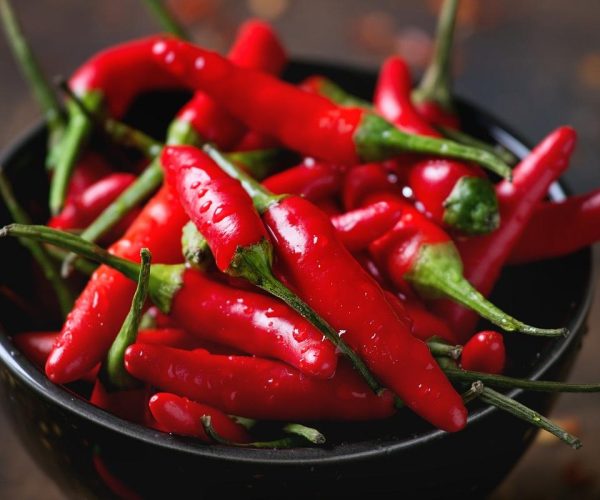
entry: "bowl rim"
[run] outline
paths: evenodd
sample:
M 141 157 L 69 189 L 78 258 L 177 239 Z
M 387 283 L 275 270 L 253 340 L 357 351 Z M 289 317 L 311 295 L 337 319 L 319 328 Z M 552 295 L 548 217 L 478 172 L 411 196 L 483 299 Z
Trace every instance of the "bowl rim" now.
M 58 405 L 62 410 L 75 414 L 80 418 L 130 439 L 173 451 L 226 462 L 247 463 L 258 465 L 285 465 L 314 466 L 354 462 L 382 456 L 451 436 L 442 430 L 434 429 L 391 443 L 380 443 L 375 447 L 364 447 L 367 442 L 344 444 L 351 449 L 337 452 L 337 448 L 301 448 L 272 450 L 228 447 L 216 444 L 207 445 L 192 439 L 175 436 L 124 420 L 96 407 L 62 387 L 53 383 L 21 353 L 13 343 L 8 332 L 0 325 L 0 359 L 10 371 L 31 389 L 49 403 Z M 473 114 L 493 138 L 521 157 L 529 152 L 528 142 L 487 111 L 457 96 L 458 108 Z M 568 326 L 571 332 L 581 331 L 592 302 L 594 284 L 593 279 L 595 265 L 591 250 L 586 248 L 581 258 L 586 260 L 590 270 L 582 293 L 583 299 L 575 308 Z M 17 139 L 8 145 L 0 155 L 0 165 L 2 169 L 23 149 L 24 145 L 45 132 L 45 123 L 39 122 L 19 135 Z M 573 333 L 557 341 L 541 364 L 528 375 L 533 380 L 537 380 L 552 367 L 578 336 Z M 374 73 L 372 69 L 315 61 L 294 60 L 290 65 L 297 69 L 310 68 L 315 72 L 322 68 L 365 75 Z M 488 415 L 501 410 L 494 407 L 478 408 L 468 416 L 468 425 L 473 425 Z M 560 180 L 552 185 L 549 196 L 555 201 L 563 200 L 569 191 L 564 182 Z M 519 389 L 514 389 L 506 393 L 512 398 L 518 397 L 526 391 Z M 352 450 L 353 446 L 366 449 Z

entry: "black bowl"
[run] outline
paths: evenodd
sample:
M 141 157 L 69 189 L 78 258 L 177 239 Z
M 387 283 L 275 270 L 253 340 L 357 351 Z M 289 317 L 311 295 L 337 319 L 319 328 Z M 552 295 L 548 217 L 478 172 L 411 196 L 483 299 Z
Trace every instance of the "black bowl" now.
M 284 450 L 243 449 L 204 444 L 164 434 L 122 420 L 88 404 L 74 393 L 87 390 L 80 386 L 61 387 L 53 384 L 18 352 L 11 341 L 11 333 L 60 326 L 53 295 L 44 285 L 29 256 L 14 240 L 0 241 L 4 265 L 0 269 L 0 286 L 25 298 L 22 310 L 0 293 L 0 316 L 5 332 L 0 335 L 0 386 L 5 409 L 34 460 L 71 495 L 106 497 L 136 493 L 148 498 L 184 495 L 211 497 L 231 493 L 243 493 L 246 497 L 390 495 L 397 492 L 405 497 L 480 496 L 492 490 L 506 475 L 533 439 L 535 429 L 495 409 L 475 406 L 466 429 L 454 435 L 435 430 L 406 411 L 386 422 L 322 426 L 329 440 L 327 447 Z M 569 326 L 571 336 L 556 340 L 507 336 L 510 375 L 563 380 L 581 343 L 591 299 L 591 253 L 587 250 L 559 259 L 505 270 L 493 296 L 498 304 L 529 323 L 544 326 Z M 38 222 L 46 220 L 47 183 L 44 171 L 45 130 L 39 125 L 11 148 L 2 161 L 19 197 Z M 359 96 L 370 97 L 374 83 L 373 73 L 330 65 L 294 63 L 286 75 L 292 82 L 315 73 L 327 75 Z M 486 113 L 463 102 L 459 112 L 469 132 L 501 144 L 522 157 L 529 149 L 510 131 Z M 159 101 L 140 98 L 128 119 L 158 135 L 185 97 L 164 94 Z M 544 414 L 554 401 L 552 395 L 514 390 L 509 394 Z M 564 196 L 564 190 L 557 184 L 550 194 L 555 200 Z M 1 212 L 0 223 L 10 222 L 7 213 Z

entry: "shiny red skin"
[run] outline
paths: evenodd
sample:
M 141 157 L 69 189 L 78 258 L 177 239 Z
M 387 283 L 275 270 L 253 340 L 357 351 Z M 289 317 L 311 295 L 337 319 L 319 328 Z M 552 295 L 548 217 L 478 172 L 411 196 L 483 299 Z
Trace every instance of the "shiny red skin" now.
M 149 408 L 152 415 L 165 432 L 183 436 L 194 437 L 204 442 L 210 443 L 214 441 L 206 434 L 201 420 L 203 416 L 210 416 L 212 426 L 219 436 L 234 443 L 247 443 L 251 441 L 250 437 L 244 428 L 222 412 L 214 408 L 168 393 L 157 393 L 149 400 Z
M 102 265 L 94 273 L 77 300 L 72 311 L 68 316 L 45 366 L 47 376 L 55 383 L 65 383 L 79 379 L 89 370 L 102 361 L 120 328 L 129 310 L 136 284 L 117 271 Z M 146 205 L 123 237 L 110 247 L 110 251 L 118 256 L 138 262 L 140 258 L 140 250 L 145 247 L 151 250 L 154 263 L 176 263 L 181 261 L 180 237 L 183 226 L 188 220 L 175 195 L 164 186 Z
M 254 69 L 275 75 L 280 73 L 288 60 L 284 50 L 275 33 L 267 24 L 257 20 L 252 20 L 244 23 L 240 28 L 235 42 L 228 54 L 228 60 L 240 67 Z M 220 148 L 228 150 L 235 146 L 242 138 L 246 132 L 246 127 L 205 94 L 201 92 L 196 92 L 193 98 L 180 111 L 177 116 L 178 120 L 190 123 L 194 130 L 205 140 L 214 143 Z
M 480 292 L 485 296 L 489 295 L 510 255 L 528 226 L 536 206 L 545 196 L 551 183 L 555 181 L 567 168 L 576 142 L 576 132 L 571 127 L 560 127 L 550 134 L 523 160 L 513 169 L 513 182 L 503 181 L 496 186 L 496 194 L 499 202 L 501 223 L 499 228 L 491 234 L 470 238 L 458 239 L 457 244 L 463 261 L 465 278 Z M 477 316 L 467 309 L 449 301 L 442 300 L 433 304 L 434 311 L 446 320 L 461 342 L 470 337 L 477 322 Z
M 252 130 L 248 130 L 237 145 L 233 149 L 236 151 L 249 151 L 265 149 L 271 149 L 280 147 L 280 143 L 271 137 L 264 135 Z
M 13 338 L 14 343 L 20 351 L 24 354 L 27 359 L 39 368 L 43 368 L 47 358 L 55 342 L 59 332 L 41 331 L 39 332 L 32 332 L 20 333 Z
M 90 399 L 90 403 L 120 418 L 143 425 L 148 421 L 148 402 L 150 394 L 148 388 L 144 387 L 124 390 L 108 391 L 97 378 Z
M 362 268 L 340 241 L 326 215 L 307 201 L 298 197 L 288 197 L 266 211 L 263 218 L 272 236 L 281 271 L 290 282 L 293 288 L 309 305 L 338 331 L 344 331 L 343 338 L 361 357 L 383 384 L 397 394 L 411 409 L 436 426 L 448 431 L 457 431 L 465 426 L 467 413 L 461 399 L 433 359 L 426 345 L 412 336 L 410 330 L 386 301 L 383 290 Z
M 456 338 L 445 323 L 439 318 L 434 315 L 416 298 L 401 298 L 386 290 L 386 297 L 389 302 L 399 314 L 403 314 L 409 317 L 412 323 L 412 335 L 423 341 L 427 341 L 433 337 L 438 337 L 452 344 L 456 344 Z
M 409 69 L 404 60 L 399 57 L 395 56 L 387 59 L 381 67 L 373 100 L 376 109 L 384 118 L 393 123 L 401 130 L 408 133 L 433 137 L 441 137 L 441 134 L 428 123 L 415 108 L 411 100 L 412 83 Z
M 129 186 L 137 179 L 133 174 L 125 173 L 112 173 L 90 185 L 76 196 L 71 196 L 60 213 L 56 216 L 52 217 L 48 223 L 49 227 L 64 230 L 85 228 L 96 219 L 99 214 L 109 205 Z M 129 223 L 134 219 L 130 218 Z
M 69 181 L 69 185 L 66 200 L 66 204 L 70 203 L 71 199 L 76 198 L 90 186 L 112 173 L 112 170 L 102 156 L 90 151 L 85 151 L 77 162 L 72 175 Z
M 174 298 L 170 315 L 178 326 L 200 339 L 232 347 L 253 355 L 278 359 L 287 363 L 304 373 L 314 377 L 329 378 L 334 374 L 337 364 L 337 356 L 333 344 L 323 338 L 322 333 L 282 302 L 269 296 L 251 291 L 237 289 L 210 279 L 198 271 L 190 269 L 185 271 L 183 285 Z
M 461 358 L 461 367 L 466 370 L 474 371 L 492 374 L 501 374 L 504 368 L 506 359 L 506 352 L 503 340 L 503 336 L 499 333 L 494 331 L 483 331 L 476 334 L 470 339 L 466 343 L 463 348 Z
M 417 111 L 425 121 L 432 125 L 455 129 L 460 129 L 460 121 L 456 115 L 445 110 L 436 103 L 434 102 L 423 102 L 421 103 L 414 103 L 415 108 Z
M 69 86 L 77 95 L 82 96 L 96 90 L 102 94 L 105 106 L 111 116 L 116 117 L 122 117 L 135 97 L 145 91 L 178 88 L 182 87 L 178 80 L 152 57 L 152 48 L 157 41 L 166 38 L 162 35 L 148 37 L 119 44 L 98 53 L 91 58 L 78 69 L 69 81 Z
M 349 170 L 345 176 L 342 191 L 342 199 L 345 210 L 351 210 L 363 205 L 364 199 L 374 193 L 389 193 L 401 196 L 401 189 L 397 182 L 397 176 L 384 167 L 382 163 L 370 163 L 357 166 Z
M 414 196 L 423 206 L 427 215 L 440 225 L 444 225 L 445 202 L 461 179 L 465 177 L 472 177 L 485 178 L 483 171 L 477 167 L 450 160 L 432 158 L 416 163 L 410 170 L 408 176 L 408 182 Z
M 550 202 L 544 202 L 537 205 L 525 230 L 519 239 L 509 258 L 509 264 L 519 264 L 562 256 L 579 250 L 600 240 L 600 189 L 587 194 L 570 197 L 563 201 L 554 203 Z
M 317 161 L 311 158 L 304 160 L 301 164 L 271 176 L 263 181 L 262 185 L 274 193 L 279 194 L 292 194 L 304 197 L 312 201 L 319 201 L 336 195 L 340 190 L 346 169 L 345 167 Z
M 161 162 L 165 170 L 167 182 L 176 190 L 183 208 L 205 238 L 214 256 L 218 268 L 224 272 L 229 269 L 238 249 L 255 245 L 268 238 L 266 231 L 249 195 L 245 191 L 239 182 L 228 175 L 208 156 L 201 151 L 191 146 L 169 146 L 164 148 L 161 157 Z
M 394 413 L 393 396 L 387 391 L 380 397 L 376 396 L 349 365 L 341 363 L 334 377 L 326 380 L 307 376 L 284 364 L 256 357 L 226 356 L 212 355 L 205 351 L 184 351 L 158 346 L 135 344 L 127 349 L 125 357 L 125 368 L 135 377 L 163 390 L 209 405 L 229 414 L 264 420 L 299 420 L 303 421 L 322 420 L 366 420 L 386 418 Z
M 333 104 L 326 99 L 309 93 L 269 75 L 248 69 L 237 67 L 219 55 L 188 43 L 170 39 L 155 42 L 153 50 L 154 56 L 161 66 L 179 78 L 182 83 L 195 90 L 201 90 L 211 97 L 249 128 L 278 140 L 284 145 L 305 155 L 319 158 L 333 163 L 346 164 L 357 164 L 359 159 L 354 142 L 354 135 L 365 112 L 359 109 L 343 109 Z
M 420 252 L 423 245 L 433 245 L 451 243 L 451 239 L 447 233 L 408 203 L 399 198 L 395 198 L 384 194 L 383 196 L 373 195 L 369 201 L 385 199 L 403 208 L 401 216 L 392 229 L 369 245 L 369 250 L 376 263 L 383 270 L 394 285 L 405 294 L 412 294 L 412 287 L 406 280 L 406 276 L 412 272 L 420 256 Z
M 383 200 L 378 202 L 337 215 L 331 217 L 330 220 L 336 231 L 338 236 L 349 251 L 354 252 L 367 248 L 371 242 L 384 235 L 387 231 L 391 229 L 400 218 L 404 210 L 399 204 L 391 203 L 388 201 Z

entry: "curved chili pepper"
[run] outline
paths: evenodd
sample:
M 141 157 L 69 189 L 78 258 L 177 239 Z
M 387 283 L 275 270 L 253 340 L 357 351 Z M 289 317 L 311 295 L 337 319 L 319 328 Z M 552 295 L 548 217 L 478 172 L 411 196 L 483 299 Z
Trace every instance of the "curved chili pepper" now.
M 201 420 L 203 416 L 211 416 L 211 422 L 217 433 L 225 439 L 238 443 L 246 443 L 251 441 L 250 437 L 244 428 L 219 410 L 169 393 L 157 393 L 150 398 L 149 408 L 152 415 L 165 432 L 185 436 L 194 437 L 208 443 L 214 441 L 206 435 Z
M 464 346 L 462 350 L 461 361 L 461 367 L 465 370 L 494 374 L 501 374 L 505 366 L 506 354 L 503 338 L 500 333 L 493 331 L 483 331 L 474 335 Z
M 560 127 L 547 136 L 515 169 L 513 183 L 503 182 L 497 186 L 496 192 L 500 205 L 501 225 L 493 234 L 456 241 L 464 263 L 465 277 L 484 296 L 489 295 L 513 249 L 526 228 L 535 206 L 543 199 L 550 185 L 567 167 L 576 142 L 576 133 L 571 127 Z M 476 317 L 464 308 L 444 301 L 432 305 L 434 311 L 447 321 L 460 340 L 468 339 L 476 324 Z
M 173 76 L 156 62 L 151 56 L 151 48 L 161 37 L 152 36 L 118 45 L 97 54 L 81 66 L 69 80 L 69 87 L 86 106 L 91 113 L 95 114 L 104 109 L 114 118 L 123 116 L 134 97 L 144 91 L 168 88 L 177 88 L 181 86 Z M 60 151 L 50 189 L 50 209 L 55 216 L 63 206 L 67 188 L 76 160 L 88 139 L 92 129 L 92 124 L 90 120 L 75 103 L 69 101 L 67 107 L 69 117 L 66 131 L 59 145 Z
M 453 157 L 479 162 L 502 175 L 510 177 L 510 169 L 493 155 L 449 141 L 406 134 L 398 130 L 382 118 L 362 109 L 340 107 L 320 96 L 312 94 L 265 74 L 250 70 L 236 67 L 219 55 L 180 41 L 166 39 L 155 44 L 153 51 L 157 61 L 187 85 L 205 92 L 251 129 L 280 140 L 285 145 L 305 155 L 324 159 L 333 163 L 348 164 L 382 160 L 406 152 L 414 152 Z
M 303 372 L 316 377 L 329 378 L 335 372 L 337 359 L 335 347 L 324 339 L 322 333 L 284 304 L 274 298 L 251 291 L 236 289 L 208 278 L 196 270 L 188 269 L 183 265 L 166 265 L 154 264 L 150 270 L 149 297 L 164 312 L 169 313 L 175 323 L 185 330 L 201 339 L 227 345 L 252 354 L 280 359 L 293 365 Z M 91 243 L 69 233 L 65 233 L 42 226 L 25 226 L 13 224 L 4 228 L 2 234 L 36 239 L 79 253 L 84 257 L 101 263 L 114 273 L 123 273 L 113 277 L 138 280 L 139 264 L 116 256 L 118 248 L 110 253 Z M 94 329 L 87 345 L 81 346 L 79 336 L 76 345 L 81 352 L 72 353 L 74 342 L 58 341 L 45 367 L 54 367 L 53 357 L 58 347 L 61 355 L 58 361 L 64 362 L 65 352 L 69 348 L 69 354 L 78 364 L 72 363 L 68 375 L 85 362 L 90 362 L 91 355 L 104 357 L 119 330 L 127 311 L 116 325 L 112 316 L 98 326 L 92 324 Z M 91 310 L 94 321 L 96 311 L 108 306 L 103 295 L 96 300 L 96 308 Z M 81 322 L 80 317 L 86 320 L 89 310 L 85 309 L 75 317 Z M 112 327 L 110 331 L 102 328 L 110 321 Z M 94 291 L 94 279 L 86 289 Z M 120 300 L 131 302 L 132 291 L 129 296 Z M 84 290 L 83 296 L 90 302 Z M 174 242 L 179 245 L 178 239 L 174 238 Z M 103 294 L 110 291 L 99 290 Z
M 68 204 L 73 198 L 77 198 L 80 194 L 93 184 L 99 181 L 113 172 L 103 157 L 91 151 L 85 151 L 77 162 L 70 180 L 67 194 L 65 204 Z
M 458 0 L 444 0 L 439 15 L 438 20 L 434 55 L 419 85 L 413 92 L 413 101 L 418 111 L 429 123 L 454 128 L 459 128 L 459 121 L 455 113 L 452 96 L 451 60 L 452 42 L 458 7 Z
M 452 344 L 456 344 L 456 339 L 454 335 L 443 321 L 427 310 L 425 306 L 416 299 L 412 298 L 406 298 L 402 300 L 396 295 L 386 290 L 386 298 L 392 307 L 400 314 L 408 316 L 412 323 L 412 334 L 417 338 L 423 341 L 427 341 L 434 337 L 438 337 Z
M 386 270 L 391 281 L 401 290 L 408 293 L 415 291 L 422 296 L 430 298 L 444 296 L 472 309 L 485 318 L 507 331 L 518 331 L 532 335 L 545 336 L 559 336 L 566 333 L 566 329 L 542 329 L 527 325 L 506 314 L 484 298 L 463 276 L 463 265 L 457 249 L 450 237 L 440 228 L 413 207 L 397 197 L 395 203 L 405 205 L 404 212 L 394 228 L 369 246 L 369 250 L 382 269 Z M 372 202 L 381 198 L 373 195 Z
M 73 195 L 68 198 L 64 207 L 60 213 L 49 220 L 48 226 L 58 229 L 66 230 L 73 229 L 84 228 L 90 223 L 110 204 L 130 185 L 134 182 L 136 178 L 133 174 L 123 173 L 114 173 L 106 176 L 80 192 L 77 196 Z M 128 217 L 124 219 L 120 226 L 127 228 L 133 220 L 136 214 L 132 213 Z
M 334 377 L 326 380 L 306 376 L 286 365 L 265 359 L 250 357 L 212 355 L 202 350 L 186 351 L 157 346 L 136 344 L 128 348 L 126 355 L 126 368 L 135 377 L 161 389 L 212 406 L 226 413 L 252 418 L 268 420 L 365 420 L 386 418 L 394 413 L 393 397 L 388 391 L 377 397 L 349 365 L 340 363 Z
M 345 167 L 317 161 L 311 158 L 307 158 L 301 164 L 269 177 L 263 181 L 263 185 L 271 191 L 277 194 L 286 194 L 288 193 L 302 196 L 312 201 L 319 201 L 334 196 L 340 189 L 344 173 L 346 169 Z
M 570 197 L 560 202 L 544 202 L 537 205 L 526 228 L 520 237 L 508 260 L 509 264 L 519 264 L 562 256 L 579 250 L 600 240 L 600 191 L 596 190 L 588 194 Z
M 179 112 L 178 116 L 170 125 L 167 136 L 167 144 L 181 144 L 202 142 L 204 136 L 210 137 L 222 144 L 233 144 L 240 133 L 240 123 L 230 116 L 222 107 L 218 107 L 201 92 L 197 92 L 194 99 Z M 266 25 L 257 21 L 251 21 L 243 25 L 230 52 L 233 62 L 239 65 L 248 65 L 259 70 L 279 71 L 285 63 L 285 54 L 275 33 Z M 163 178 L 163 172 L 159 160 L 155 159 L 146 169 L 135 183 L 128 189 L 110 206 L 82 233 L 82 238 L 95 241 L 119 221 L 122 216 L 149 196 L 160 184 Z M 258 64 L 265 66 L 252 66 Z
M 362 205 L 365 198 L 374 193 L 387 193 L 400 196 L 403 194 L 397 178 L 394 173 L 387 171 L 381 163 L 370 163 L 357 166 L 349 170 L 344 178 L 342 189 L 342 198 L 343 204 L 346 210 L 352 210 Z
M 95 272 L 76 302 L 63 327 L 60 335 L 46 363 L 46 375 L 55 383 L 64 383 L 76 380 L 101 361 L 108 350 L 126 315 L 135 289 L 135 284 L 123 276 L 117 271 L 106 266 L 100 266 Z M 144 208 L 121 240 L 112 245 L 111 250 L 115 255 L 138 261 L 140 248 L 148 247 L 152 252 L 156 262 L 170 263 L 180 260 L 179 236 L 187 218 L 174 195 L 164 187 Z

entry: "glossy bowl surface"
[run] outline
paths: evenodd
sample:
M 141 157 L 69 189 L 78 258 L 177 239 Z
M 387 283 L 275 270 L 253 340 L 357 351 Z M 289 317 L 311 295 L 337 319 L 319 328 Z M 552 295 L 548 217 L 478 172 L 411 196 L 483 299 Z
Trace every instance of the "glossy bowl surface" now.
M 20 331 L 60 327 L 53 298 L 26 253 L 15 240 L 3 240 L 0 244 L 4 265 L 0 268 L 0 287 L 21 297 L 21 307 L 0 293 L 0 320 L 5 333 L 0 334 L 0 387 L 4 407 L 33 457 L 69 494 L 104 497 L 139 494 L 146 498 L 190 494 L 206 498 L 229 493 L 253 497 L 357 495 L 384 496 L 398 492 L 405 496 L 435 497 L 443 494 L 480 496 L 496 487 L 525 450 L 535 433 L 529 426 L 492 408 L 474 407 L 466 430 L 453 435 L 435 430 L 407 412 L 382 423 L 319 425 L 329 439 L 326 447 L 285 450 L 260 450 L 210 446 L 164 434 L 118 419 L 78 398 L 72 391 L 85 392 L 90 389 L 80 384 L 65 388 L 52 384 L 16 350 L 9 335 Z M 506 335 L 510 362 L 507 368 L 510 375 L 563 380 L 581 343 L 591 299 L 592 254 L 587 249 L 564 258 L 507 269 L 492 298 L 507 311 L 529 323 L 544 326 L 569 326 L 572 335 L 559 341 Z M 43 169 L 45 134 L 42 125 L 27 133 L 1 159 L 18 195 L 38 223 L 46 219 L 47 182 Z M 324 74 L 359 96 L 370 98 L 375 80 L 374 73 L 332 65 L 296 62 L 288 69 L 287 78 L 294 82 L 312 74 Z M 459 111 L 468 131 L 483 138 L 494 140 L 523 157 L 528 148 L 515 134 L 482 110 L 463 102 Z M 142 98 L 135 104 L 129 119 L 160 137 L 170 117 L 186 96 L 163 95 L 159 101 Z M 509 394 L 541 412 L 548 411 L 554 397 L 515 390 Z M 565 196 L 564 187 L 554 185 L 550 195 L 555 201 Z M 8 216 L 1 207 L 0 223 L 8 223 Z

